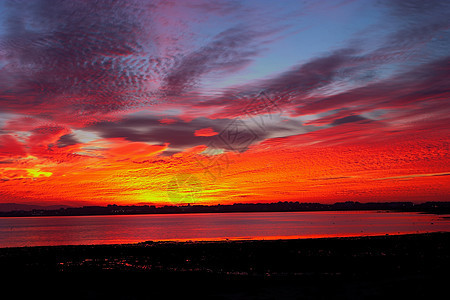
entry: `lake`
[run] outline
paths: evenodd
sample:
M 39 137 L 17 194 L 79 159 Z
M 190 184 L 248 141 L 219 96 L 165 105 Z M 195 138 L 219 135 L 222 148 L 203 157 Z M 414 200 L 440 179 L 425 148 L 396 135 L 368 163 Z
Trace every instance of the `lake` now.
M 409 212 L 341 211 L 321 211 L 319 212 L 276 212 L 230 213 L 177 214 L 82 216 L 28 217 L 0 218 L 0 247 L 96 244 L 108 244 L 133 243 L 147 241 L 180 241 L 256 239 L 283 239 L 329 237 L 362 236 L 450 231 L 450 222 L 449 215 L 442 216 Z

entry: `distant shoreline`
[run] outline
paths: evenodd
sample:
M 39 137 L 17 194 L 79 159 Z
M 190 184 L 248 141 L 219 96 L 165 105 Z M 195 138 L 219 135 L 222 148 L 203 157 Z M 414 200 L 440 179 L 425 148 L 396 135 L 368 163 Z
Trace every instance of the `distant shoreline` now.
M 16 210 L 4 212 L 0 212 L 0 217 L 24 217 L 57 216 L 83 216 L 106 215 L 132 215 L 155 214 L 178 214 L 201 213 L 239 213 L 262 212 L 302 212 L 325 211 L 381 211 L 404 212 L 414 212 L 436 214 L 450 214 L 450 202 L 426 202 L 422 203 L 402 202 L 371 202 L 367 203 L 353 202 L 340 202 L 332 204 L 289 202 L 277 202 L 275 203 L 241 203 L 229 205 L 198 205 L 166 206 L 159 207 L 147 205 L 136 205 L 124 206 L 118 205 L 96 206 L 85 206 L 76 208 L 68 207 L 57 209 L 46 209 Z

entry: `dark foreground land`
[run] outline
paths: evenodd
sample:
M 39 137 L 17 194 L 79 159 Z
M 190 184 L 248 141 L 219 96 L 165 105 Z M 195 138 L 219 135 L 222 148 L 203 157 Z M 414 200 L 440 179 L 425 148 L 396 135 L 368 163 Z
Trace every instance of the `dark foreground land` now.
M 377 299 L 384 297 L 403 299 L 426 299 L 447 298 L 450 275 L 450 233 L 431 233 L 425 234 L 393 236 L 265 241 L 237 241 L 185 243 L 163 242 L 155 243 L 151 242 L 128 245 L 66 246 L 10 248 L 0 249 L 0 266 L 3 286 L 1 292 L 4 299 L 38 299 L 42 297 L 53 299 L 171 299 L 295 299 Z

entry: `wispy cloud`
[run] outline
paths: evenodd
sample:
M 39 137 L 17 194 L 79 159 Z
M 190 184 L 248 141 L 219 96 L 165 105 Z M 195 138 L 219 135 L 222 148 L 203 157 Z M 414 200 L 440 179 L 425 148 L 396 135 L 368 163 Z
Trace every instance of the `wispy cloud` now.
M 382 180 L 401 179 L 411 179 L 419 177 L 439 176 L 450 176 L 450 173 L 432 173 L 430 174 L 413 174 L 398 176 L 389 177 L 381 178 L 377 178 L 372 180 Z

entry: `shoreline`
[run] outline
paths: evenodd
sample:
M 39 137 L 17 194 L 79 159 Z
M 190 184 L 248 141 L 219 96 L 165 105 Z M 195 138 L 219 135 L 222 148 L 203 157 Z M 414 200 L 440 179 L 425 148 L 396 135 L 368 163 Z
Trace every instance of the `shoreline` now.
M 236 214 L 269 213 L 289 213 L 302 212 L 309 213 L 332 212 L 341 212 L 345 213 L 354 212 L 365 212 L 388 213 L 412 213 L 434 215 L 444 218 L 450 218 L 450 211 L 445 210 L 443 211 L 410 210 L 386 209 L 353 209 L 349 210 L 339 209 L 335 210 L 329 209 L 331 210 L 278 210 L 256 211 L 222 211 L 200 212 L 175 212 L 153 213 L 129 213 L 107 214 L 82 214 L 78 215 L 74 214 L 66 215 L 6 215 L 0 212 L 0 219 L 21 218 L 31 218 L 66 217 L 91 217 L 128 216 L 173 215 L 188 215 L 211 214 Z
M 450 212 L 413 211 L 409 210 L 400 210 L 376 209 L 372 210 L 368 209 L 356 209 L 352 210 L 300 210 L 278 211 L 239 211 L 207 212 L 185 212 L 151 213 L 138 213 L 116 214 L 97 214 L 75 215 L 45 215 L 1 216 L 0 214 L 0 219 L 2 218 L 6 219 L 15 218 L 37 218 L 70 217 L 111 217 L 118 216 L 116 217 L 127 216 L 148 216 L 171 215 L 191 215 L 214 214 L 243 214 L 266 213 L 324 213 L 328 212 L 332 213 L 336 213 L 340 212 L 345 213 L 359 212 L 384 213 L 415 213 L 420 214 L 435 215 L 444 218 L 450 218 Z
M 383 238 L 388 237 L 411 236 L 435 234 L 450 234 L 450 231 L 425 231 L 421 232 L 388 233 L 380 234 L 372 234 L 350 235 L 320 236 L 313 237 L 287 236 L 260 238 L 243 237 L 212 239 L 173 239 L 151 240 L 141 241 L 126 243 L 113 243 L 75 244 L 42 245 L 24 246 L 0 247 L 0 251 L 8 249 L 36 248 L 85 247 L 133 247 L 145 245 L 190 244 L 212 244 L 248 242 L 266 242 L 289 241 L 321 240 L 333 240 L 338 239 L 342 240 L 349 239 L 354 240 L 358 239 Z
M 164 206 L 158 207 L 150 205 L 137 205 L 121 206 L 117 205 L 97 206 L 72 207 L 56 209 L 43 209 L 0 211 L 0 217 L 37 217 L 60 216 L 90 216 L 113 215 L 143 215 L 150 214 L 154 215 L 175 214 L 206 213 L 241 213 L 264 212 L 301 212 L 330 211 L 334 212 L 341 211 L 381 211 L 404 212 L 413 212 L 433 214 L 450 214 L 450 202 L 425 202 L 421 203 L 403 202 L 368 202 L 364 203 L 356 202 L 337 202 L 333 204 L 291 202 L 277 202 L 275 203 L 237 203 L 230 205 L 205 205 L 195 204 Z
M 329 247 L 325 244 L 344 243 L 375 243 L 378 241 L 392 241 L 390 242 L 429 239 L 431 240 L 442 239 L 450 241 L 450 231 L 437 231 L 435 232 L 403 233 L 393 234 L 386 234 L 337 236 L 294 238 L 286 238 L 282 237 L 278 238 L 258 239 L 241 238 L 237 239 L 203 240 L 194 240 L 190 239 L 184 240 L 167 240 L 147 241 L 132 243 L 89 244 L 78 244 L 29 246 L 9 247 L 4 247 L 0 248 L 0 265 L 6 261 L 8 254 L 12 254 L 14 251 L 19 252 L 26 252 L 59 251 L 70 250 L 69 253 L 76 253 L 77 250 L 83 251 L 87 249 L 94 250 L 98 249 L 103 250 L 119 249 L 123 250 L 150 249 L 173 247 L 177 251 L 186 247 L 215 247 L 245 245 L 259 245 L 263 247 L 268 245 L 285 244 L 297 246 L 318 244 Z M 450 248 L 450 242 L 446 247 Z

